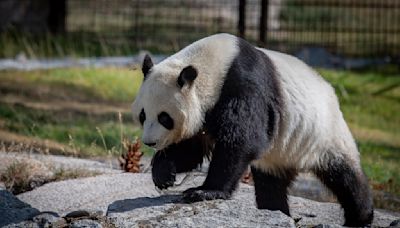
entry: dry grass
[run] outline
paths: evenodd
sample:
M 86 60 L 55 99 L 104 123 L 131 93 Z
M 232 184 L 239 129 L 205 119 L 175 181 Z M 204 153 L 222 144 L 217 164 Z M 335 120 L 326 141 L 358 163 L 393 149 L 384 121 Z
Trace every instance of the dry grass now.
M 30 159 L 25 159 L 21 160 L 18 160 L 7 166 L 4 170 L 0 171 L 0 181 L 3 182 L 7 190 L 8 190 L 14 194 L 19 194 L 24 192 L 29 191 L 35 188 L 50 182 L 72 179 L 88 177 L 95 176 L 100 174 L 99 172 L 84 170 L 86 169 L 74 169 L 54 168 L 45 166 L 44 164 L 34 160 Z

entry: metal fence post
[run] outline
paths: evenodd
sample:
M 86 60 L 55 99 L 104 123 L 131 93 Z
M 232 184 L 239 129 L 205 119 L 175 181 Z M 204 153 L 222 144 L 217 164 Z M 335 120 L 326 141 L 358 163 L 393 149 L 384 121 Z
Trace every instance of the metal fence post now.
M 246 4 L 246 0 L 239 0 L 239 13 L 238 28 L 238 32 L 240 37 L 245 38 L 245 18 Z
M 268 29 L 268 14 L 269 0 L 261 0 L 261 8 L 259 26 L 259 42 L 264 45 L 265 43 L 266 45 L 266 33 Z

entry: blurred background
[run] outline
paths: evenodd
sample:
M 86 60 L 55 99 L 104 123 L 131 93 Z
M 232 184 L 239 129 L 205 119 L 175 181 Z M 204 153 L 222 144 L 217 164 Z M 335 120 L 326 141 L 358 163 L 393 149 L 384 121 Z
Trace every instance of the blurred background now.
M 129 109 L 142 80 L 142 75 L 138 67 L 144 52 L 150 52 L 155 60 L 159 61 L 194 41 L 211 34 L 225 32 L 241 36 L 256 45 L 295 55 L 316 68 L 335 88 L 340 100 L 343 113 L 357 141 L 361 154 L 363 168 L 368 176 L 374 192 L 377 207 L 400 211 L 400 10 L 400 0 L 185 0 L 1 0 L 0 5 L 0 159 L 0 180 L 7 189 L 17 194 L 49 181 L 97 174 L 78 170 L 52 170 L 53 177 L 37 181 L 43 168 L 43 160 L 33 162 L 32 154 L 78 157 L 110 163 L 113 168 L 118 167 L 117 158 L 126 152 L 136 137 L 140 137 L 141 132 L 138 126 L 133 126 Z M 140 147 L 147 157 L 153 153 L 150 148 Z

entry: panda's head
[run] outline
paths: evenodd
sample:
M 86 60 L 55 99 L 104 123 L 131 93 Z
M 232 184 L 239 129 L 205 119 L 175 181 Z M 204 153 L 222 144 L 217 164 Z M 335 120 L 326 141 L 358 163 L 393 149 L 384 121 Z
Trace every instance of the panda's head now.
M 132 106 L 133 118 L 136 123 L 142 125 L 143 131 L 142 142 L 147 145 L 159 150 L 163 149 L 174 143 L 176 143 L 183 139 L 191 136 L 199 129 L 202 122 L 201 111 L 193 88 L 195 80 L 198 75 L 197 69 L 193 65 L 180 66 L 183 64 L 161 64 L 154 65 L 150 57 L 147 54 L 144 59 L 142 68 L 144 79 L 140 89 Z

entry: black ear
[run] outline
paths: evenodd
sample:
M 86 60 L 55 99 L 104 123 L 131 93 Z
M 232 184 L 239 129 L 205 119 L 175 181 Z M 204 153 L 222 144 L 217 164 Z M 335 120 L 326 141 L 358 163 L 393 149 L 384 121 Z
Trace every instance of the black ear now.
M 181 72 L 177 80 L 177 83 L 180 88 L 181 88 L 186 84 L 191 85 L 196 78 L 198 74 L 197 70 L 192 66 L 186 66 Z
M 145 79 L 147 75 L 150 70 L 153 66 L 154 65 L 151 58 L 148 54 L 146 54 L 143 61 L 142 70 L 144 77 Z

